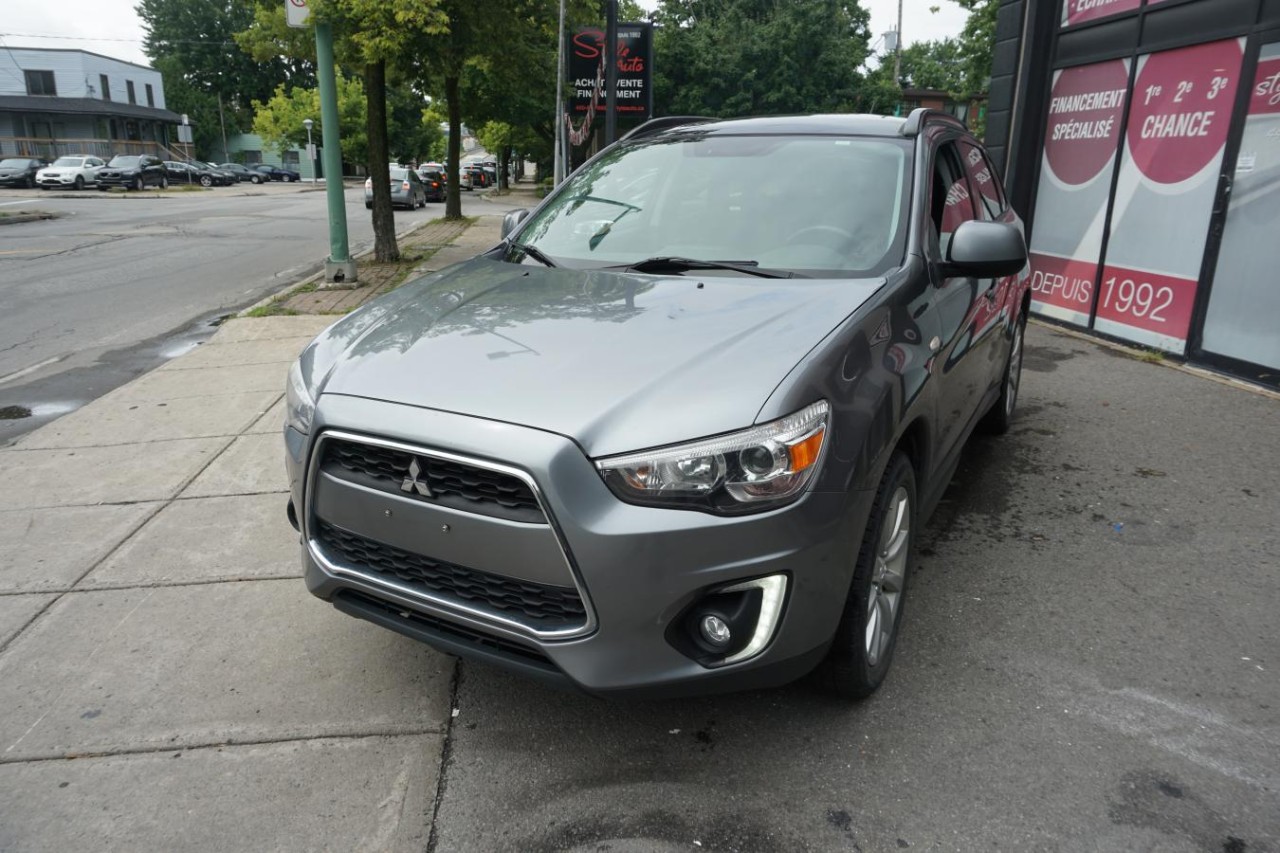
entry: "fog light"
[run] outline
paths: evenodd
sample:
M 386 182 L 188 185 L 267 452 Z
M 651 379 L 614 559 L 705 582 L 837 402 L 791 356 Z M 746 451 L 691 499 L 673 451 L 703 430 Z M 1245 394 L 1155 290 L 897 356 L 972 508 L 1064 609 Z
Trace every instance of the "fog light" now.
M 731 632 L 729 627 L 723 619 L 713 614 L 709 614 L 702 617 L 700 621 L 701 636 L 710 644 L 717 647 L 723 647 L 728 645 L 731 639 Z

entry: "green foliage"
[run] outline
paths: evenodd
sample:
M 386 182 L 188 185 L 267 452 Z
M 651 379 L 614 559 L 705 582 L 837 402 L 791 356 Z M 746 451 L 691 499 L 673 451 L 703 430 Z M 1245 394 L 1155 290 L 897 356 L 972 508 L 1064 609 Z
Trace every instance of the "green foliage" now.
M 903 85 L 915 88 L 938 90 L 950 93 L 957 96 L 970 94 L 966 64 L 959 41 L 948 38 L 937 41 L 916 42 L 903 49 L 901 55 L 901 73 Z M 886 59 L 885 64 L 892 67 L 892 59 Z
M 259 101 L 252 103 L 255 113 L 252 125 L 253 132 L 261 136 L 265 144 L 279 148 L 304 148 L 308 137 L 303 122 L 308 117 L 315 122 L 312 133 L 314 140 L 319 141 L 323 132 L 318 88 L 295 87 L 287 89 L 281 84 L 270 99 L 264 103 Z M 336 78 L 343 160 L 349 162 L 363 162 L 367 152 L 367 139 L 365 129 L 365 93 L 361 79 L 340 74 Z
M 952 0 L 970 12 L 959 40 L 959 51 L 964 60 L 966 87 L 964 91 L 969 94 L 986 93 L 989 87 L 994 50 L 997 17 L 1001 0 Z
M 654 17 L 661 26 L 655 33 L 655 110 L 660 114 L 706 114 L 722 116 L 847 111 L 866 108 L 865 80 L 860 70 L 869 53 L 869 13 L 853 0 L 662 0 Z
M 281 80 L 310 74 L 309 65 L 283 59 L 278 52 L 257 59 L 236 48 L 235 35 L 253 22 L 254 8 L 251 0 L 142 0 L 135 8 L 145 27 L 144 50 L 163 78 L 168 109 L 191 116 L 197 152 L 209 158 L 221 154 L 221 131 L 218 106 L 219 96 L 223 105 L 222 114 L 229 134 L 247 128 L 250 120 L 248 106 L 253 99 L 267 98 Z

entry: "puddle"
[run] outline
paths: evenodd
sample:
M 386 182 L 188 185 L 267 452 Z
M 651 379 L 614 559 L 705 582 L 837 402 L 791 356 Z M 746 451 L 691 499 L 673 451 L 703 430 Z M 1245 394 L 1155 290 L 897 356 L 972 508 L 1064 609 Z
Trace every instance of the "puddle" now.
M 16 420 L 31 417 L 33 413 L 31 409 L 23 406 L 13 405 L 0 408 L 0 420 Z

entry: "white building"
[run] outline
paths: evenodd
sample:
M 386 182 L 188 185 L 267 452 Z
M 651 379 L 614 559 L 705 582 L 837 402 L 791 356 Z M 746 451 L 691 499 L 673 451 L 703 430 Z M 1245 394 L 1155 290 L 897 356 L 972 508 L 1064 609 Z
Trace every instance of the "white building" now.
M 161 74 L 151 68 L 81 50 L 13 47 L 0 52 L 0 156 L 27 156 L 52 158 L 66 153 L 83 153 L 106 157 L 121 153 L 150 153 L 174 160 L 168 149 L 176 135 L 170 128 L 182 119 L 166 108 Z

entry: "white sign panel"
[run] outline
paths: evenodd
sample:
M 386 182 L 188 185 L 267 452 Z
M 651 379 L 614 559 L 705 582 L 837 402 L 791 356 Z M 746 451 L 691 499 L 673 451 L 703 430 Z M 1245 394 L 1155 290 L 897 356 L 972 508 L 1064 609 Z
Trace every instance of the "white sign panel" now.
M 309 9 L 307 4 L 307 0 L 285 0 L 286 14 L 286 20 L 289 27 L 302 28 L 308 26 L 309 14 Z

